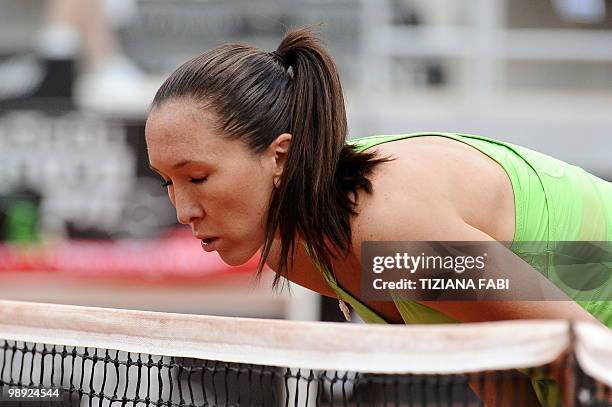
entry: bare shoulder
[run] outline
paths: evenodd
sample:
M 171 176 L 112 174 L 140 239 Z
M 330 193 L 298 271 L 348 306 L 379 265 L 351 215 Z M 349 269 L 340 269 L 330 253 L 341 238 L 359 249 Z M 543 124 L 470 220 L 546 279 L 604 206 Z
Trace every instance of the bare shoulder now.
M 465 240 L 464 225 L 479 230 L 486 235 L 499 240 L 513 232 L 514 212 L 512 189 L 505 173 L 499 165 L 473 148 L 458 142 L 440 137 L 420 137 L 418 138 L 383 144 L 375 147 L 380 155 L 395 157 L 393 161 L 379 165 L 370 178 L 373 185 L 373 194 L 359 193 L 357 214 L 352 223 L 354 253 L 360 253 L 361 240 Z M 513 231 L 502 230 L 510 223 Z
M 381 145 L 376 149 L 381 156 L 392 156 L 394 160 L 377 166 L 370 178 L 373 186 L 373 194 L 360 193 L 358 198 L 357 215 L 354 219 L 352 233 L 355 241 L 353 247 L 359 249 L 361 240 L 420 240 L 428 236 L 433 226 L 431 219 L 447 215 L 451 211 L 450 202 L 444 197 L 447 192 L 444 186 L 445 181 L 441 172 L 430 172 L 429 165 L 418 154 L 398 147 L 398 141 L 392 150 L 386 145 Z

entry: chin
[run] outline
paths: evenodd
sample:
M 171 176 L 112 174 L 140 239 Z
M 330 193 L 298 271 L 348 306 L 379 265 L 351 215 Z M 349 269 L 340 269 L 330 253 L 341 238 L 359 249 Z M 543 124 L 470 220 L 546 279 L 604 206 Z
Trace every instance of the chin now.
M 224 262 L 225 263 L 230 266 L 241 266 L 248 262 L 254 255 L 255 253 L 251 254 L 235 250 L 231 251 L 218 251 L 219 255 Z

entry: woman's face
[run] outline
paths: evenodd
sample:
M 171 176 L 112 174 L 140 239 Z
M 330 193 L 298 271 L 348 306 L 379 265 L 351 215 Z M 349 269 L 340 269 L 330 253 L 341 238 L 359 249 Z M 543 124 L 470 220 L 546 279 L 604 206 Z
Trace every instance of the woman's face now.
M 170 99 L 153 109 L 148 118 L 146 126 L 146 139 L 150 165 L 163 179 L 167 186 L 169 197 L 176 210 L 178 222 L 190 226 L 195 237 L 201 239 L 216 238 L 206 249 L 215 250 L 228 265 L 239 265 L 248 261 L 263 244 L 266 214 L 270 196 L 274 187 L 274 182 L 280 175 L 282 164 L 291 136 L 287 134 L 281 135 L 261 154 L 253 154 L 242 141 L 226 139 L 216 129 L 213 115 L 189 99 Z

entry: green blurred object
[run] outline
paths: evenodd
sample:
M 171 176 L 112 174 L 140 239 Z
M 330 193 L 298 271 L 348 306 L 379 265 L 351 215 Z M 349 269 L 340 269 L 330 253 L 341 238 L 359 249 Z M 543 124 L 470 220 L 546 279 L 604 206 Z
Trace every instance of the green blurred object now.
M 38 220 L 38 209 L 36 205 L 26 200 L 22 200 L 14 202 L 7 210 L 6 227 L 5 233 L 7 241 L 19 243 L 30 243 L 39 241 Z
M 41 197 L 38 193 L 30 190 L 18 190 L 0 197 L 0 240 L 15 243 L 36 243 L 40 241 L 39 218 L 39 209 Z

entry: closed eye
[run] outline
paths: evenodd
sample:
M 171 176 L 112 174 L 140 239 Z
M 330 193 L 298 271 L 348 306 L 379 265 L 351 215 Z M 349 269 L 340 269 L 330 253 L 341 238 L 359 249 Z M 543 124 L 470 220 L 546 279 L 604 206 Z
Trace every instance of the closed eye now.
M 207 177 L 203 177 L 205 178 L 191 178 L 190 181 L 191 183 L 196 184 L 200 184 L 206 181 L 207 179 Z M 174 185 L 173 184 L 172 180 L 167 180 L 162 183 L 162 187 L 166 188 L 172 185 Z
M 205 178 L 194 178 L 190 179 L 190 182 L 194 184 L 200 184 L 206 181 L 207 179 L 207 177 L 203 177 Z

